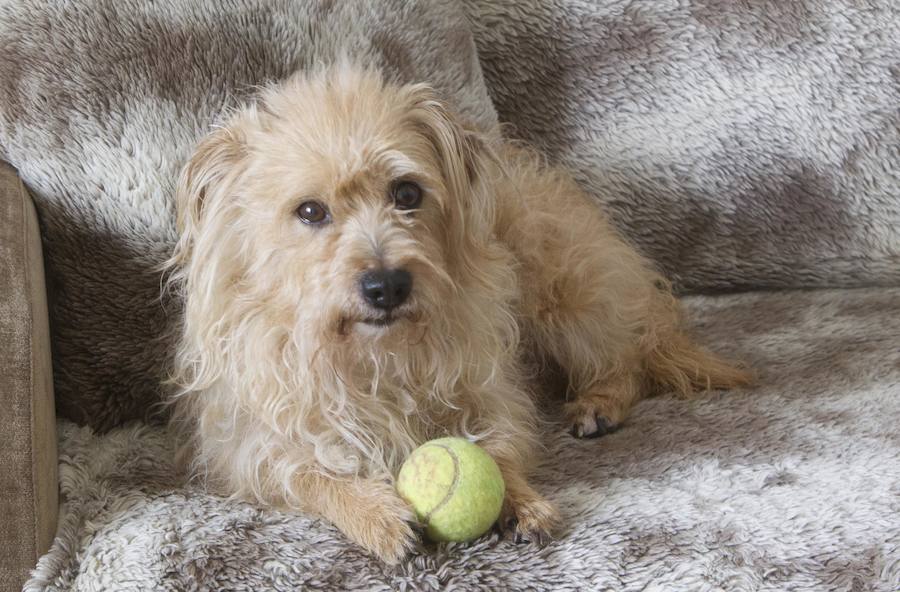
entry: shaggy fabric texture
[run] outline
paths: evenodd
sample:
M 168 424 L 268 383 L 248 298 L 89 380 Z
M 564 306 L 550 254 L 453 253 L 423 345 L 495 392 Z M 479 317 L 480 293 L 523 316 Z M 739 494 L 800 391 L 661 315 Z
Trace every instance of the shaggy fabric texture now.
M 501 120 L 512 123 L 513 133 L 542 147 L 551 158 L 573 169 L 582 185 L 609 207 L 620 227 L 684 290 L 895 285 L 900 281 L 900 4 L 895 0 L 655 0 L 465 0 L 488 86 Z
M 332 63 L 340 53 L 404 81 L 429 81 L 470 119 L 485 127 L 496 123 L 464 14 L 456 5 L 439 0 L 352 2 L 313 0 L 204 0 L 200 1 L 86 0 L 59 2 L 16 0 L 0 5 L 0 157 L 14 164 L 33 193 L 40 215 L 50 284 L 57 403 L 65 415 L 105 430 L 126 419 L 145 416 L 157 401 L 170 343 L 165 336 L 177 304 L 160 300 L 161 277 L 156 267 L 170 255 L 175 235 L 172 192 L 177 175 L 198 137 L 206 133 L 225 107 L 236 104 L 257 86 L 319 63 Z
M 394 570 L 376 563 L 325 522 L 231 502 L 179 484 L 171 467 L 171 442 L 163 429 L 132 425 L 99 437 L 65 422 L 61 430 L 61 480 L 65 501 L 59 536 L 49 554 L 43 558 L 26 590 L 486 590 L 574 590 L 873 591 L 894 592 L 900 588 L 900 441 L 900 289 L 861 289 L 844 291 L 762 293 L 690 299 L 689 304 L 696 334 L 714 349 L 746 360 L 760 370 L 759 386 L 747 392 L 719 393 L 688 402 L 659 398 L 642 402 L 622 430 L 598 440 L 574 440 L 557 424 L 547 432 L 548 454 L 538 468 L 537 486 L 561 507 L 566 527 L 560 539 L 543 549 L 517 545 L 491 534 L 473 544 L 424 549 Z

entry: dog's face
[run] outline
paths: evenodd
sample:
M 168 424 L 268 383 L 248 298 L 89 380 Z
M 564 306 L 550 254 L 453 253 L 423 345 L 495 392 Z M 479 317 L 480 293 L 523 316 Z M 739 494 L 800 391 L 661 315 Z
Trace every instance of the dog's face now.
M 481 155 L 478 139 L 461 127 L 425 86 L 387 86 L 375 75 L 347 71 L 338 76 L 293 80 L 263 95 L 258 105 L 245 109 L 201 144 L 183 175 L 178 195 L 181 264 L 189 263 L 192 296 L 207 294 L 211 299 L 203 306 L 216 307 L 230 290 L 234 299 L 265 304 L 267 313 L 318 333 L 321 339 L 367 338 L 401 334 L 408 337 L 440 313 L 454 294 L 466 289 L 464 275 L 478 268 L 490 230 L 492 203 L 478 181 Z

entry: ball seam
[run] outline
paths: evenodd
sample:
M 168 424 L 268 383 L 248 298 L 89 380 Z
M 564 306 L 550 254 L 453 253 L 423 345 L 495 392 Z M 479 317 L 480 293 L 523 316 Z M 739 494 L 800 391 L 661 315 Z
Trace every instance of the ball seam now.
M 443 449 L 449 454 L 454 466 L 453 480 L 449 487 L 447 492 L 441 501 L 428 512 L 424 517 L 424 521 L 427 525 L 433 515 L 449 502 L 453 495 L 458 485 L 460 474 L 460 466 L 459 459 L 455 452 L 448 446 L 441 444 L 432 444 L 431 446 Z

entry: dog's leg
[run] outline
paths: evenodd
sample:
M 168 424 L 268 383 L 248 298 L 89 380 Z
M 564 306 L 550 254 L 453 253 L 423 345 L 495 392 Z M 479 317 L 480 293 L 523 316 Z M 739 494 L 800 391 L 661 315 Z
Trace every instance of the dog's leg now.
M 629 335 L 627 329 L 615 326 L 615 320 L 600 312 L 589 312 L 590 308 L 575 312 L 563 305 L 549 318 L 540 320 L 541 348 L 564 368 L 568 376 L 567 403 L 563 407 L 573 435 L 577 437 L 598 437 L 614 431 L 625 420 L 634 404 L 640 399 L 647 387 L 642 354 L 635 343 L 640 337 Z
M 662 281 L 655 281 L 648 271 L 647 284 L 621 296 L 625 303 L 637 304 L 636 308 L 608 302 L 604 311 L 602 299 L 598 299 L 595 307 L 585 307 L 576 312 L 564 305 L 556 310 L 550 321 L 540 321 L 544 344 L 568 372 L 570 386 L 565 411 L 575 437 L 598 437 L 617 429 L 626 418 L 633 405 L 648 393 L 663 392 L 686 398 L 698 392 L 744 386 L 751 382 L 751 373 L 699 347 L 682 329 L 680 308 Z M 592 283 L 591 278 L 581 278 L 583 282 Z M 591 286 L 588 290 L 597 290 L 600 286 Z
M 566 173 L 544 166 L 539 160 L 512 149 L 509 155 L 509 185 L 502 200 L 500 235 L 520 261 L 521 313 L 527 335 L 542 355 L 553 359 L 566 371 L 570 384 L 566 409 L 573 433 L 580 437 L 599 436 L 616 428 L 626 417 L 631 407 L 648 390 L 672 390 L 683 396 L 705 388 L 728 387 L 746 383 L 748 374 L 696 346 L 682 331 L 680 309 L 666 282 L 638 252 L 621 239 L 593 202 L 588 199 Z
M 618 237 L 596 207 L 572 187 L 571 192 L 559 193 L 565 184 L 561 182 L 543 188 L 549 192 L 544 207 L 554 210 L 553 216 L 524 210 L 517 233 L 511 233 L 513 247 L 521 262 L 522 310 L 526 334 L 541 356 L 554 359 L 566 373 L 569 385 L 565 409 L 574 435 L 581 437 L 601 436 L 618 427 L 641 396 L 647 384 L 645 373 L 648 341 L 665 325 L 674 325 L 674 316 L 665 304 L 668 295 L 656 285 L 658 277 L 638 254 Z M 530 187 L 540 189 L 540 181 L 535 181 Z
M 654 392 L 671 392 L 680 397 L 688 397 L 697 392 L 719 388 L 731 388 L 748 384 L 751 378 L 748 372 L 700 348 L 683 332 L 678 304 L 661 281 L 655 281 L 652 272 L 638 270 L 631 281 L 646 273 L 645 285 L 633 285 L 627 290 L 620 286 L 603 287 L 594 277 L 616 276 L 598 269 L 597 276 L 583 275 L 584 267 L 570 275 L 566 282 L 583 284 L 572 288 L 573 298 L 561 293 L 551 306 L 544 304 L 545 314 L 534 317 L 533 328 L 540 349 L 552 357 L 566 370 L 569 380 L 568 399 L 564 409 L 575 437 L 598 437 L 613 431 L 625 420 L 634 404 L 646 394 Z M 582 300 L 584 294 L 595 294 L 593 303 Z M 602 255 L 598 255 L 596 264 L 602 263 Z
M 386 481 L 371 479 L 339 479 L 313 473 L 308 473 L 296 478 L 297 496 L 302 499 L 304 509 L 317 514 L 333 523 L 349 538 L 388 564 L 396 564 L 410 551 L 416 539 L 412 525 L 416 518 L 406 502 L 400 498 L 393 486 Z
M 649 392 L 672 392 L 682 397 L 713 388 L 728 388 L 748 384 L 749 374 L 699 347 L 683 331 L 679 305 L 664 282 L 636 253 L 613 234 L 597 215 L 598 232 L 609 233 L 606 237 L 569 235 L 575 243 L 563 246 L 551 272 L 543 268 L 532 274 L 531 286 L 542 286 L 531 295 L 529 331 L 539 350 L 559 363 L 567 373 L 569 381 L 568 401 L 564 408 L 574 436 L 597 437 L 613 431 L 625 420 L 634 404 Z

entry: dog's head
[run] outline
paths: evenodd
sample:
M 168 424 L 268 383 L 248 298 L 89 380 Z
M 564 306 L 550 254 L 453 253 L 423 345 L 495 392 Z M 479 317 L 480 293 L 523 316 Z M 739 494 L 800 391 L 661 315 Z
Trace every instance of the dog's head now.
M 489 150 L 478 134 L 466 130 L 427 85 L 388 85 L 375 73 L 346 68 L 306 77 L 297 77 L 264 92 L 256 103 L 243 109 L 203 141 L 184 170 L 177 191 L 178 225 L 181 236 L 175 255 L 192 303 L 211 319 L 233 313 L 232 324 L 264 307 L 266 314 L 326 339 L 368 339 L 403 333 L 407 339 L 420 327 L 432 322 L 484 272 L 496 207 L 484 179 Z

